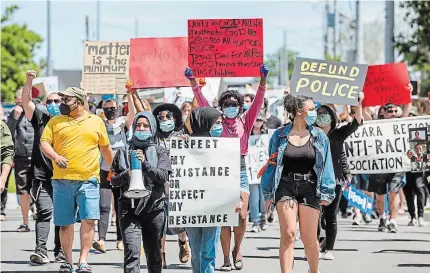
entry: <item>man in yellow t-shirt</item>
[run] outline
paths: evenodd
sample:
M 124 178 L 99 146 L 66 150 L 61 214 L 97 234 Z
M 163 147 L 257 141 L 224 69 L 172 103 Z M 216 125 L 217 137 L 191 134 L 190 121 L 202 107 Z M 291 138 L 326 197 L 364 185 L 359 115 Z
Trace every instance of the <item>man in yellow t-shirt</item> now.
M 95 220 L 100 219 L 99 202 L 99 196 L 100 150 L 109 166 L 113 159 L 113 153 L 104 123 L 101 118 L 84 110 L 85 93 L 81 88 L 70 87 L 59 93 L 61 100 L 60 110 L 61 115 L 51 118 L 45 128 L 41 137 L 41 151 L 55 163 L 52 177 L 54 212 L 54 224 L 60 226 L 60 238 L 66 261 L 60 268 L 60 272 L 73 272 L 72 246 L 73 242 L 74 224 L 77 220 L 81 220 L 81 251 L 78 266 L 78 272 L 91 272 L 91 267 L 87 264 L 87 259 L 94 236 Z

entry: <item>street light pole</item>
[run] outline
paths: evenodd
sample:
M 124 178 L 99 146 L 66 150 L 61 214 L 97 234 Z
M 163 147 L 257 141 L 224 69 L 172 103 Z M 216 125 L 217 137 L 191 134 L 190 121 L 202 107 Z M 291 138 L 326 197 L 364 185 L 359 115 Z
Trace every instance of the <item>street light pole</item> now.
M 51 76 L 52 75 L 51 70 L 52 69 L 51 64 L 51 21 L 51 13 L 50 0 L 47 0 L 47 63 L 46 72 L 47 76 Z

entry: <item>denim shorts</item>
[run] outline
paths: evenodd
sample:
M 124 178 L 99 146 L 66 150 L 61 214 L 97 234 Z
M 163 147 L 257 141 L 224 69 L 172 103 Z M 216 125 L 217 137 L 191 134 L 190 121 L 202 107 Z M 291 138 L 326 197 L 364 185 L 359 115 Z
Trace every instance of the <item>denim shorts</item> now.
M 249 183 L 246 169 L 245 156 L 241 156 L 241 160 L 240 179 L 240 191 L 248 194 L 248 195 L 250 194 Z
M 283 202 L 291 200 L 295 200 L 298 204 L 310 207 L 315 209 L 320 210 L 320 199 L 317 195 L 316 185 L 316 181 L 306 180 L 295 180 L 287 178 L 282 177 L 279 185 L 275 193 L 275 204 L 279 202 Z
M 53 192 L 54 214 L 54 224 L 58 226 L 65 226 L 73 224 L 80 220 L 100 220 L 99 198 L 100 199 L 98 180 L 96 178 L 92 178 L 86 181 L 66 180 L 58 180 L 54 179 L 52 180 Z

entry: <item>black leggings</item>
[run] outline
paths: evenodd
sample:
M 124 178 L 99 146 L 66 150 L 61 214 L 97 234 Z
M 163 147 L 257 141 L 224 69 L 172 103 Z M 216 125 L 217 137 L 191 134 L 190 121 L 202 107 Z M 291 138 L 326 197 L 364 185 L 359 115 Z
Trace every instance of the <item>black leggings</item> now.
M 339 204 L 341 199 L 342 193 L 342 185 L 336 185 L 335 191 L 336 195 L 334 200 L 330 205 L 322 207 L 322 212 L 321 221 L 324 221 L 323 227 L 325 227 L 326 235 L 326 250 L 333 250 L 337 234 L 337 216 L 339 208 Z
M 421 173 L 414 173 L 406 172 L 406 179 L 407 183 L 404 187 L 404 192 L 407 204 L 409 214 L 410 214 L 411 218 L 416 219 L 415 208 L 415 194 L 417 197 L 417 208 L 418 218 L 423 217 L 424 213 L 424 208 L 426 201 L 426 187 L 427 181 L 425 176 Z
M 101 179 L 100 188 L 100 219 L 98 222 L 98 226 L 99 240 L 106 240 L 106 236 L 108 228 L 109 223 L 109 219 L 111 208 L 112 193 L 113 193 L 115 213 L 116 213 L 116 227 L 117 241 L 122 241 L 122 235 L 120 231 L 120 226 L 118 214 L 118 200 L 120 196 L 120 188 L 112 188 L 109 181 L 107 180 L 108 176 L 108 172 L 101 170 L 100 173 L 100 181 Z

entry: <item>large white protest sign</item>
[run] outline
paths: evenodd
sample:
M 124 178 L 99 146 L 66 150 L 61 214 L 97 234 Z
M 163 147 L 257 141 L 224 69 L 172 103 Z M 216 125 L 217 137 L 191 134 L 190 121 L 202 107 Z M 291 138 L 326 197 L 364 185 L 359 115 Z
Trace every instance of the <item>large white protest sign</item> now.
M 251 135 L 248 142 L 248 154 L 245 159 L 246 159 L 246 166 L 249 184 L 259 184 L 261 180 L 257 178 L 257 174 L 267 161 L 269 156 L 268 155 L 268 146 L 269 142 L 268 135 L 264 134 L 265 135 Z
M 129 42 L 111 42 L 89 41 L 84 41 L 84 47 L 82 77 L 82 83 L 86 91 L 90 94 L 104 94 L 125 93 L 125 84 L 127 80 L 129 71 Z
M 197 138 L 192 137 L 187 141 L 172 137 L 170 144 L 170 156 L 173 172 L 170 178 L 169 206 L 168 227 L 199 227 L 222 226 L 238 226 L 238 215 L 235 210 L 240 200 L 240 140 L 236 138 Z
M 407 171 L 411 171 L 410 161 L 407 156 L 407 152 L 409 149 L 409 128 L 426 127 L 430 126 L 430 116 L 417 116 L 417 117 L 383 120 L 378 120 L 368 121 L 358 128 L 358 130 L 345 140 L 344 145 L 351 173 L 358 174 L 394 173 Z

